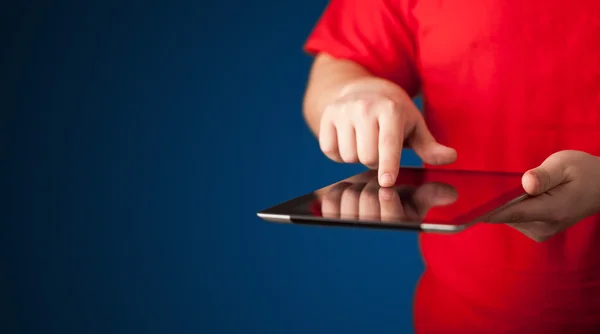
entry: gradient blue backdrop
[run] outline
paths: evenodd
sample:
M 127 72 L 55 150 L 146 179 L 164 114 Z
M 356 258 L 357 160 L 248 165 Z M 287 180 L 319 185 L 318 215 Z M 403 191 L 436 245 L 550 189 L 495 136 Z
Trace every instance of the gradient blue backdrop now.
M 388 333 L 410 332 L 413 288 L 422 268 L 414 234 L 270 224 L 256 219 L 256 211 L 361 171 L 362 167 L 336 165 L 323 157 L 301 117 L 301 101 L 310 62 L 300 47 L 325 6 L 326 0 L 298 1 L 138 1 L 134 0 L 54 1 L 20 0 L 0 5 L 3 38 L 1 67 L 2 125 L 3 187 L 8 193 L 2 225 L 2 272 L 3 333 Z M 406 156 L 404 164 L 419 164 L 413 156 Z

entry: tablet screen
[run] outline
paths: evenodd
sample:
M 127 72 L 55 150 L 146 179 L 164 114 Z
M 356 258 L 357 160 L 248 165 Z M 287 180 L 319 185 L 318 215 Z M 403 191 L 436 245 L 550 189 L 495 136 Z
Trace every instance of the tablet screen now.
M 378 186 L 376 171 L 369 171 L 349 178 L 331 185 L 293 202 L 293 207 L 288 207 L 292 216 L 307 216 L 335 221 L 340 220 L 344 221 L 367 222 L 372 224 L 419 223 L 462 225 L 478 218 L 524 194 L 521 184 L 521 174 L 515 173 L 457 171 L 439 169 L 402 168 L 395 186 L 390 188 L 382 188 Z

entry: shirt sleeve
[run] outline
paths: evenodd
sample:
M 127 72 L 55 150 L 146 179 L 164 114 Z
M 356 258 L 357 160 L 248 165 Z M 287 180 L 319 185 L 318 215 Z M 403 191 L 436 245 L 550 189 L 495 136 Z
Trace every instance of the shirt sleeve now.
M 313 55 L 323 52 L 337 58 L 350 60 L 361 65 L 374 75 L 391 81 L 399 85 L 413 97 L 419 93 L 420 87 L 420 81 L 416 68 L 416 49 L 410 22 L 407 18 L 406 0 L 331 0 L 306 42 L 303 49 L 309 54 Z

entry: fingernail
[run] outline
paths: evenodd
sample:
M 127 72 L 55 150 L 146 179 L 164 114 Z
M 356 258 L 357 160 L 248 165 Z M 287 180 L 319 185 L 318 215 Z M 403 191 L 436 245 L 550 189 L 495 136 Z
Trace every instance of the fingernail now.
M 381 176 L 380 181 L 382 186 L 389 186 L 392 184 L 393 180 L 392 175 L 388 173 L 386 173 Z

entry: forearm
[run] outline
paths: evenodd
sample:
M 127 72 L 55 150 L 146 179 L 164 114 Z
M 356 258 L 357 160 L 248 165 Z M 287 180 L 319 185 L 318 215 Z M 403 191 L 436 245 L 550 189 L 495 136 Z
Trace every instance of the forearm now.
M 325 54 L 321 54 L 316 57 L 312 67 L 306 92 L 303 105 L 303 115 L 309 127 L 314 134 L 318 136 L 321 116 L 326 106 L 332 103 L 341 97 L 363 86 L 367 83 L 371 83 L 369 86 L 373 87 L 373 81 L 377 81 L 378 92 L 387 91 L 391 94 L 403 94 L 403 92 L 399 87 L 392 83 L 373 76 L 364 68 L 358 64 L 347 60 L 336 59 Z

